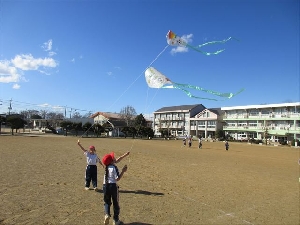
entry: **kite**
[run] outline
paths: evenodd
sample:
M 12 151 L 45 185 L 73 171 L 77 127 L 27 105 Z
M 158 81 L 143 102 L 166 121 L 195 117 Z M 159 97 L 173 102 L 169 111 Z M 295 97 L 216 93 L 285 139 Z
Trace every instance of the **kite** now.
M 200 50 L 200 48 L 207 45 L 216 44 L 223 44 L 232 39 L 236 39 L 232 37 L 230 37 L 221 41 L 215 41 L 207 42 L 203 44 L 196 46 L 192 46 L 187 43 L 183 38 L 178 37 L 175 33 L 170 30 L 169 31 L 166 36 L 167 40 L 167 43 L 172 46 L 187 47 L 188 47 L 199 52 L 208 56 L 211 55 L 216 55 L 224 51 L 226 49 L 222 49 L 215 52 L 207 52 Z
M 169 88 L 178 89 L 182 91 L 187 95 L 192 98 L 203 99 L 209 100 L 218 101 L 218 99 L 212 98 L 199 97 L 199 96 L 192 95 L 192 93 L 185 89 L 192 89 L 204 92 L 224 98 L 228 98 L 229 99 L 235 96 L 244 90 L 245 89 L 242 89 L 236 93 L 222 93 L 211 90 L 208 90 L 197 86 L 186 84 L 182 84 L 173 82 L 159 71 L 152 67 L 149 67 L 145 72 L 145 78 L 147 83 L 150 88 Z

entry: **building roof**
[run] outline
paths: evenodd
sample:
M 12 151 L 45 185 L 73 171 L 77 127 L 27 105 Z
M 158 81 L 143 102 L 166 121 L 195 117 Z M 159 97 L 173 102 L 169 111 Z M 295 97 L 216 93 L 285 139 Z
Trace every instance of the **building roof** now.
M 254 105 L 237 106 L 229 107 L 223 107 L 220 109 L 225 110 L 229 110 L 246 109 L 256 109 L 267 108 L 286 107 L 293 107 L 300 106 L 300 102 L 296 102 L 292 103 L 286 103 L 274 104 L 270 104 Z
M 216 114 L 217 115 L 222 115 L 222 111 L 221 108 L 208 108 L 208 110 Z
M 191 110 L 196 107 L 201 106 L 203 109 L 204 111 L 205 107 L 201 104 L 197 104 L 193 105 L 187 105 L 173 106 L 165 107 L 158 109 L 160 110 L 154 111 L 157 112 L 170 112 L 179 111 L 177 112 L 183 111 L 187 111 Z
M 97 112 L 93 114 L 89 117 L 92 118 L 94 118 L 98 116 L 99 115 L 101 115 L 109 119 L 121 119 L 121 115 L 117 113 L 105 112 Z

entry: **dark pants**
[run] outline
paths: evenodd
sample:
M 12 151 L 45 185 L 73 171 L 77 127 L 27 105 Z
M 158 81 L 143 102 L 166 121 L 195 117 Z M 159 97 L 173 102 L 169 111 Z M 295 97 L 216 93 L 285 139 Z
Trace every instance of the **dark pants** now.
M 119 188 L 116 183 L 110 183 L 108 184 L 104 184 L 103 186 L 104 202 L 104 206 L 105 214 L 107 214 L 111 216 L 110 211 L 110 207 L 113 202 L 114 217 L 113 215 L 114 222 L 119 220 L 120 209 L 119 202 L 119 192 L 118 188 Z
M 90 187 L 90 183 L 92 180 L 92 184 L 94 188 L 97 187 L 97 166 L 95 165 L 87 165 L 86 170 L 85 178 L 86 182 L 85 183 L 85 187 Z

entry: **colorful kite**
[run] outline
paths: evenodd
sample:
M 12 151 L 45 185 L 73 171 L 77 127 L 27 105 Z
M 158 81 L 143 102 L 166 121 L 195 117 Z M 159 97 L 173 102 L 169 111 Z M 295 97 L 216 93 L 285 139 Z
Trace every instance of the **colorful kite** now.
M 187 47 L 188 47 L 201 53 L 207 55 L 216 55 L 224 51 L 226 49 L 219 50 L 215 52 L 209 53 L 211 52 L 207 52 L 200 50 L 200 48 L 207 45 L 216 44 L 223 44 L 232 39 L 235 39 L 231 37 L 221 41 L 213 41 L 209 42 L 196 46 L 192 46 L 188 44 L 185 40 L 179 37 L 174 33 L 170 30 L 169 31 L 166 36 L 167 40 L 167 43 L 172 46 Z
M 199 97 L 191 94 L 191 92 L 185 89 L 192 89 L 196 90 L 201 91 L 215 95 L 219 97 L 227 98 L 229 99 L 233 97 L 243 91 L 245 89 L 242 89 L 238 92 L 234 94 L 235 93 L 222 93 L 210 90 L 205 89 L 197 86 L 186 84 L 182 84 L 173 82 L 168 78 L 153 67 L 149 67 L 145 72 L 145 78 L 147 83 L 150 88 L 171 88 L 178 89 L 182 91 L 192 98 L 203 99 L 218 101 L 218 99 L 210 98 Z

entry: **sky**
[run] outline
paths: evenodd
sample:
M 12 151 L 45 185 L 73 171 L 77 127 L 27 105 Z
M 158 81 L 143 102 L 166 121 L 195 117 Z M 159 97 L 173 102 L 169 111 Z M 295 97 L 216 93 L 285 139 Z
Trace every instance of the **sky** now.
M 138 114 L 150 114 L 163 107 L 185 105 L 202 104 L 207 108 L 250 105 L 271 104 L 300 101 L 299 66 L 299 39 L 300 5 L 299 0 L 22 0 L 0 0 L 0 113 L 8 113 L 10 104 L 13 112 L 24 110 L 45 110 L 51 112 L 66 112 L 68 117 L 75 112 L 82 114 L 100 112 L 119 112 L 127 106 L 132 106 Z M 145 79 L 145 71 L 150 65 L 176 83 L 187 84 L 218 92 L 226 92 L 235 93 L 244 88 L 243 92 L 229 99 L 223 98 L 200 91 L 188 89 L 194 96 L 217 99 L 217 101 L 193 98 L 179 89 L 150 88 Z M 216 55 L 206 55 L 187 47 L 170 46 L 167 42 L 166 35 L 170 29 L 191 46 L 198 46 L 207 42 L 220 41 L 232 37 L 230 41 L 203 46 L 199 49 L 208 52 L 214 52 L 222 49 L 226 50 Z

